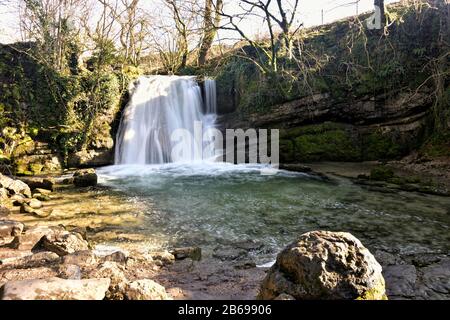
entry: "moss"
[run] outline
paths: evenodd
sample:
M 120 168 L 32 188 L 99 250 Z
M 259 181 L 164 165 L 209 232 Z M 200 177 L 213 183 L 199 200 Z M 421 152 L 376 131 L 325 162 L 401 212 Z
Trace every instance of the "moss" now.
M 336 123 L 322 123 L 324 124 L 312 125 L 296 128 L 283 132 L 283 137 L 291 137 L 294 147 L 295 159 L 299 161 L 317 161 L 321 160 L 340 161 L 354 161 L 361 158 L 361 151 L 357 140 L 350 128 L 344 125 Z
M 392 169 L 388 167 L 384 166 L 378 166 L 374 168 L 373 168 L 370 173 L 370 178 L 371 180 L 386 181 L 393 178 L 394 177 L 394 173 Z
M 395 141 L 391 135 L 385 134 L 378 131 L 376 131 L 362 138 L 364 157 L 365 160 L 389 159 L 397 158 L 403 155 L 407 152 L 405 145 L 401 145 L 400 143 Z
M 280 153 L 280 161 L 283 163 L 287 163 L 292 162 L 295 160 L 294 143 L 292 140 L 288 140 L 282 139 L 281 138 L 279 147 Z
M 381 281 L 376 285 L 374 287 L 367 290 L 362 294 L 358 297 L 357 296 L 356 300 L 388 300 L 388 298 L 385 292 L 385 285 L 384 281 L 385 280 Z

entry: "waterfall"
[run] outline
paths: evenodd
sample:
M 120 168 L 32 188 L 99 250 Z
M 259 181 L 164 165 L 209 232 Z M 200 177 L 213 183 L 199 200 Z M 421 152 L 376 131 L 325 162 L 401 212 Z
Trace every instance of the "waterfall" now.
M 217 112 L 217 101 L 216 84 L 215 80 L 211 79 L 205 79 L 204 83 L 205 93 L 205 106 L 206 114 L 214 114 L 214 116 Z
M 215 81 L 209 79 L 205 81 L 205 106 L 204 106 L 200 87 L 197 82 L 195 77 L 185 76 L 143 76 L 138 79 L 131 93 L 131 99 L 124 111 L 116 140 L 115 164 L 156 164 L 174 162 L 171 153 L 176 142 L 171 140 L 172 133 L 178 129 L 184 129 L 194 135 L 194 124 L 200 122 L 205 130 L 215 127 L 216 117 Z M 176 161 L 178 162 L 188 162 L 202 160 L 206 155 L 193 153 Z M 194 148 L 198 148 L 196 141 L 192 141 Z

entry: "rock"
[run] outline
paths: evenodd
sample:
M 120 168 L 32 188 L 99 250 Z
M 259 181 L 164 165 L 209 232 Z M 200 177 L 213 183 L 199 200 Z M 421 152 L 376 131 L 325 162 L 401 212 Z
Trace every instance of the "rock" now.
M 56 181 L 52 178 L 29 177 L 21 177 L 20 180 L 27 184 L 30 188 L 32 190 L 40 189 L 44 189 L 53 191 L 54 186 Z
M 34 209 L 29 206 L 28 204 L 24 203 L 23 203 L 20 208 L 20 213 L 28 213 L 32 214 L 34 210 Z
M 279 169 L 284 170 L 297 172 L 308 173 L 312 172 L 312 170 L 311 168 L 301 164 L 280 164 L 279 167 Z
M 0 205 L 0 218 L 5 217 L 6 217 L 10 214 L 10 210 L 6 207 L 5 207 L 2 205 Z
M 104 298 L 110 283 L 109 279 L 97 279 L 67 280 L 55 277 L 54 277 L 53 278 L 17 281 L 8 281 L 3 287 L 3 293 L 1 298 L 4 300 L 101 300 Z
M 284 249 L 277 257 L 276 263 L 271 267 L 262 283 L 258 299 L 274 299 L 283 293 L 290 295 L 299 300 L 322 299 L 369 299 L 374 300 L 385 299 L 385 285 L 381 267 L 370 252 L 362 245 L 360 241 L 350 234 L 342 232 L 314 231 L 303 234 L 295 241 Z
M 52 252 L 46 251 L 38 252 L 30 255 L 13 257 L 11 258 L 2 259 L 0 262 L 1 265 L 12 265 L 16 267 L 25 268 L 33 268 L 49 264 L 50 263 L 56 262 L 59 260 L 59 256 Z
M 2 203 L 7 200 L 9 196 L 9 192 L 5 188 L 1 187 L 0 190 L 0 203 Z
M 392 265 L 384 268 L 383 273 L 386 283 L 386 292 L 389 297 L 400 297 L 402 298 L 413 297 L 415 293 L 414 287 L 415 287 L 417 276 L 416 268 L 412 265 Z
M 80 266 L 72 264 L 64 264 L 58 266 L 58 277 L 65 279 L 81 279 L 81 270 Z
M 445 259 L 436 264 L 431 265 L 422 269 L 423 273 L 423 282 L 426 287 L 431 291 L 443 294 L 450 295 L 450 259 Z
M 376 251 L 375 251 L 374 255 L 377 261 L 383 266 L 395 265 L 400 264 L 402 263 L 402 259 L 398 256 L 382 250 L 378 250 Z
M 14 237 L 21 234 L 24 228 L 23 224 L 19 222 L 11 220 L 0 220 L 0 238 L 10 237 Z
M 48 195 L 52 193 L 52 190 L 45 189 L 41 188 L 36 188 L 34 191 L 37 193 L 45 195 Z
M 33 198 L 34 199 L 31 199 L 28 205 L 32 208 L 34 209 L 38 209 L 42 207 L 42 203 L 38 200 Z
M 212 255 L 215 258 L 219 259 L 223 261 L 231 261 L 238 260 L 244 258 L 247 253 L 247 250 L 233 247 L 216 247 Z
M 153 261 L 159 265 L 166 265 L 171 264 L 174 262 L 175 258 L 175 256 L 171 253 L 167 251 L 160 251 L 156 252 L 150 252 L 149 255 Z
M 109 261 L 119 263 L 126 263 L 126 262 L 128 258 L 127 254 L 122 251 L 117 251 L 109 255 L 103 257 L 104 262 L 105 261 Z
M 22 206 L 20 205 L 25 204 L 29 203 L 30 199 L 26 198 L 22 195 L 18 194 L 14 195 L 10 198 L 13 206 Z
M 98 178 L 96 173 L 94 169 L 86 169 L 82 170 L 79 170 L 75 172 L 74 177 L 74 185 L 78 187 L 83 187 L 96 186 L 97 184 Z
M 95 265 L 97 262 L 97 258 L 95 254 L 90 250 L 82 250 L 84 251 L 79 251 L 63 256 L 62 261 L 63 264 L 72 265 L 84 266 L 88 266 Z
M 45 201 L 43 202 L 49 201 L 52 199 L 47 195 L 46 195 L 39 193 L 35 193 L 34 195 L 33 193 L 33 198 L 38 200 L 41 201 Z
M 73 253 L 77 251 L 81 251 L 89 249 L 87 241 L 84 240 L 81 235 L 77 233 L 73 233 L 65 230 L 61 230 L 48 234 L 44 235 L 38 245 L 48 250 L 54 252 L 59 255 L 62 256 Z
M 45 218 L 51 215 L 53 211 L 53 210 L 50 209 L 46 210 L 38 209 L 34 209 L 32 213 L 35 217 L 44 218 Z
M 128 300 L 166 300 L 170 299 L 164 287 L 152 280 L 148 279 L 142 279 L 144 280 L 139 280 L 131 282 L 127 285 L 126 290 L 125 298 Z
M 29 198 L 31 198 L 31 191 L 28 185 L 23 182 L 19 180 L 15 180 L 11 178 L 0 173 L 0 187 L 4 188 L 11 192 L 15 194 L 22 194 Z
M 187 258 L 191 258 L 192 260 L 199 261 L 201 260 L 202 253 L 201 252 L 201 248 L 197 247 L 184 247 L 180 248 L 176 248 L 170 251 L 170 253 L 174 256 L 176 260 L 181 260 Z
M 273 300 L 295 300 L 295 298 L 293 296 L 283 293 L 279 295 Z
M 106 298 L 109 300 L 123 300 L 126 292 L 127 280 L 124 273 L 124 268 L 113 262 L 108 261 L 103 263 L 89 273 L 88 276 L 96 278 L 110 278 L 110 285 L 106 294 Z
M 11 248 L 22 250 L 30 250 L 34 248 L 40 241 L 45 235 L 50 235 L 56 232 L 59 232 L 64 229 L 60 227 L 36 226 L 37 227 L 32 227 L 25 231 L 23 234 L 16 236 L 10 245 Z
M 92 150 L 80 151 L 74 154 L 70 154 L 68 158 L 67 163 L 69 167 L 85 167 L 94 166 L 92 167 L 105 166 L 110 165 L 114 163 L 114 154 L 112 149 L 106 149 L 94 150 L 90 149 Z

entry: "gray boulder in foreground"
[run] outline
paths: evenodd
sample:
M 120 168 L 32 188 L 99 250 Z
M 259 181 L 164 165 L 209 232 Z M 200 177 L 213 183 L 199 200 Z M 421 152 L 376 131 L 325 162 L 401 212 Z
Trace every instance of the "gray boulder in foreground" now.
M 349 233 L 342 232 L 312 231 L 302 235 L 295 241 L 286 247 L 277 257 L 276 263 L 271 267 L 262 283 L 258 299 L 275 299 L 281 295 L 287 295 L 299 300 L 322 299 L 364 299 L 373 300 L 386 299 L 384 279 L 382 275 L 382 268 L 371 253 L 363 246 L 359 240 Z
M 69 280 L 53 277 L 54 278 L 16 281 L 8 281 L 3 287 L 3 293 L 1 297 L 2 300 L 101 300 L 104 298 L 110 284 L 110 280 L 105 278 L 97 279 Z

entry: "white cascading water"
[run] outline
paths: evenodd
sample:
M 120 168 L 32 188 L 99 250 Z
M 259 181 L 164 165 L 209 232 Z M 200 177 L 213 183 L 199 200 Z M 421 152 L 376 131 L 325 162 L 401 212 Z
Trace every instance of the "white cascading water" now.
M 116 141 L 115 164 L 157 164 L 173 162 L 171 155 L 174 143 L 171 139 L 171 134 L 178 129 L 184 129 L 194 133 L 194 122 L 201 122 L 204 130 L 215 127 L 216 117 L 216 91 L 215 80 L 205 79 L 205 104 L 204 109 L 201 89 L 197 82 L 195 77 L 185 76 L 144 76 L 139 78 L 135 85 L 129 102 L 122 117 Z M 210 157 L 207 155 L 194 155 L 176 160 L 180 162 L 189 162 L 202 160 Z

